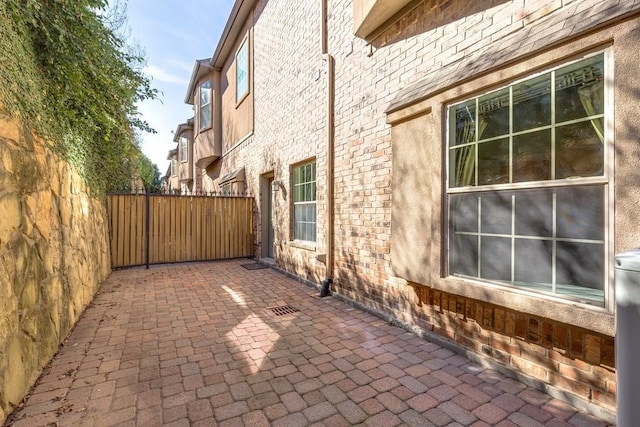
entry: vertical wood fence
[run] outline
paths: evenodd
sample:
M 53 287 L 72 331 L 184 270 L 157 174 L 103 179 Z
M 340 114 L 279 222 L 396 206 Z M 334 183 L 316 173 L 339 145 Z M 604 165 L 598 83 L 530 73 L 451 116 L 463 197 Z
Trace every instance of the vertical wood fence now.
M 107 198 L 112 266 L 114 268 L 154 264 L 236 258 L 253 256 L 253 197 L 191 196 L 146 194 L 109 194 Z

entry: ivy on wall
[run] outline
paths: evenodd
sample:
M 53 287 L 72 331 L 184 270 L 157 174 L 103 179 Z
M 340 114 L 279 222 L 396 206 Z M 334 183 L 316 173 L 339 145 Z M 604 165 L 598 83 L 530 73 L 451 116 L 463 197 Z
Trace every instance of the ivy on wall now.
M 51 147 L 77 168 L 93 190 L 99 194 L 109 190 L 126 188 L 134 177 L 142 177 L 143 170 L 154 166 L 141 152 L 134 134 L 140 131 L 152 131 L 140 117 L 136 105 L 138 101 L 156 97 L 148 79 L 142 72 L 143 58 L 131 50 L 120 35 L 108 24 L 107 0 L 1 0 L 0 5 L 0 102 L 4 110 L 15 116 L 50 143 Z M 145 175 L 155 175 L 146 170 Z

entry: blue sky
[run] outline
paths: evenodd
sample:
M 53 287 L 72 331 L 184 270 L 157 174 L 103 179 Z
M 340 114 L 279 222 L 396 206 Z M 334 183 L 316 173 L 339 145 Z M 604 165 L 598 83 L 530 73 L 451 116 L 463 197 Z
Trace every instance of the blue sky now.
M 152 86 L 160 92 L 157 100 L 143 102 L 138 106 L 142 116 L 158 134 L 143 134 L 142 150 L 159 168 L 161 175 L 165 174 L 169 163 L 166 159 L 168 151 L 175 147 L 172 133 L 178 125 L 193 116 L 192 107 L 184 103 L 184 98 L 195 60 L 209 57 L 213 54 L 233 4 L 233 0 L 127 0 L 127 15 L 130 38 L 129 43 L 143 48 L 147 62 L 144 71 L 152 80 Z

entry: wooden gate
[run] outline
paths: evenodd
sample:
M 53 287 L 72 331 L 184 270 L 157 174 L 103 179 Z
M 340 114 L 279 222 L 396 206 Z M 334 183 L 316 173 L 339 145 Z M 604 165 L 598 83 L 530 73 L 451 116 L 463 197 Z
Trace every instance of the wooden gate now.
M 166 263 L 223 259 L 253 256 L 253 197 L 190 196 L 146 194 L 109 194 L 107 198 L 107 210 L 109 218 L 111 261 L 113 268 Z

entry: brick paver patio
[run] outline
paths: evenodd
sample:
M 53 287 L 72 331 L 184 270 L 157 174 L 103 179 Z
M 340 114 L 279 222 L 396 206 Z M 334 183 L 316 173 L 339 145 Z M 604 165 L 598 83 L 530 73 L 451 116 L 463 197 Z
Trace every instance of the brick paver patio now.
M 60 425 L 97 426 L 268 426 L 346 425 L 501 426 L 597 426 L 606 424 L 544 394 L 519 383 L 334 298 L 317 299 L 317 291 L 271 269 L 249 270 L 242 267 L 250 259 L 219 262 L 183 264 L 117 271 L 111 275 L 27 400 L 11 419 L 15 427 Z M 286 307 L 280 317 L 270 308 Z

